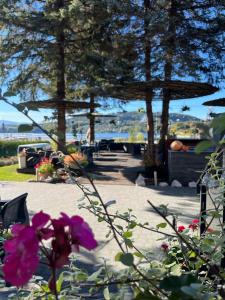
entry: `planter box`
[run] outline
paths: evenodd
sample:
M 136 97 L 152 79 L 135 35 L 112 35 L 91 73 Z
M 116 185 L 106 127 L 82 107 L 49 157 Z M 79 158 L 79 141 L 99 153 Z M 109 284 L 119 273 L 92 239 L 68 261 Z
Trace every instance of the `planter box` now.
M 208 156 L 213 152 L 204 152 L 200 154 L 197 154 L 193 151 L 186 151 L 188 152 L 180 151 L 173 151 L 169 150 L 168 153 L 168 163 L 169 181 L 171 182 L 175 179 L 179 181 L 182 185 L 187 185 L 191 181 L 197 181 L 205 167 L 207 162 L 206 156 Z

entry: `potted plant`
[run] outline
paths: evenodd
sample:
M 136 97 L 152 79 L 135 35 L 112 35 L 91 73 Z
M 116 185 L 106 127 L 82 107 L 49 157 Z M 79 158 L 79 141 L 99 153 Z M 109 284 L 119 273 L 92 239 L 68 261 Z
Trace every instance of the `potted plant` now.
M 35 167 L 37 170 L 38 174 L 40 178 L 45 179 L 48 177 L 52 177 L 55 170 L 53 165 L 49 159 L 45 158 L 40 162 L 40 163 L 35 166 Z
M 80 152 L 76 152 L 69 155 L 66 155 L 64 158 L 64 163 L 65 165 L 73 170 L 76 170 L 76 174 L 78 170 L 78 175 L 80 175 L 82 174 L 82 170 L 79 168 L 79 164 L 82 167 L 86 167 L 88 164 L 87 156 Z

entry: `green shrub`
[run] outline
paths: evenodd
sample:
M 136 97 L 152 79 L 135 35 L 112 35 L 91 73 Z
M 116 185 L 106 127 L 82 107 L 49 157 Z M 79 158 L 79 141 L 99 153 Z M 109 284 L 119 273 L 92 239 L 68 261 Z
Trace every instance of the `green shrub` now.
M 73 144 L 68 144 L 66 147 L 68 154 L 70 154 L 75 153 L 79 151 L 78 146 L 77 146 Z

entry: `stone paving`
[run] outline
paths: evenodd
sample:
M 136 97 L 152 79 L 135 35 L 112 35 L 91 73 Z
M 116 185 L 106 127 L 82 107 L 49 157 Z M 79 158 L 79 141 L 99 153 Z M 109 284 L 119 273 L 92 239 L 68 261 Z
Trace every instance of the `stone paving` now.
M 85 253 L 84 259 L 90 263 L 95 264 L 102 256 L 110 263 L 115 264 L 114 258 L 119 249 L 114 240 L 110 240 L 105 237 L 108 231 L 107 225 L 103 222 L 99 223 L 96 217 L 84 209 L 78 210 L 78 199 L 82 198 L 82 193 L 77 186 L 70 184 L 53 184 L 33 182 L 23 183 L 10 182 L 6 183 L 1 182 L 0 185 L 0 193 L 1 199 L 11 199 L 24 192 L 28 192 L 27 204 L 30 215 L 42 210 L 50 214 L 54 217 L 59 216 L 60 212 L 65 212 L 70 215 L 79 214 L 89 223 L 95 234 L 96 239 L 99 241 L 99 246 L 95 252 Z M 158 223 L 162 222 L 161 217 L 154 213 L 147 202 L 148 199 L 153 202 L 156 207 L 162 204 L 168 205 L 170 210 L 179 216 L 178 224 L 188 224 L 190 220 L 198 215 L 199 211 L 199 200 L 196 195 L 195 189 L 187 188 L 178 188 L 166 187 L 162 188 L 156 187 L 142 187 L 126 185 L 97 185 L 98 190 L 105 202 L 112 200 L 116 200 L 116 204 L 109 207 L 110 212 L 118 211 L 121 213 L 126 211 L 132 209 L 138 220 L 142 222 L 148 222 L 151 227 L 155 227 Z M 144 250 L 156 250 L 159 255 L 160 244 L 163 242 L 157 240 L 162 235 L 148 231 L 147 232 L 142 229 L 134 229 L 135 246 Z M 166 232 L 170 229 L 165 229 Z

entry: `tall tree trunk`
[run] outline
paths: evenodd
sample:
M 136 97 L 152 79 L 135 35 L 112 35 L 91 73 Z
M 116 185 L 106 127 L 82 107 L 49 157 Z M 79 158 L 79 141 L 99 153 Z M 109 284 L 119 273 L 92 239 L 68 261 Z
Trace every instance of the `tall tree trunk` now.
M 167 45 L 166 58 L 164 69 L 164 81 L 168 81 L 172 79 L 173 59 L 174 52 L 175 48 L 175 40 L 176 28 L 175 19 L 177 11 L 177 5 L 176 0 L 171 0 L 171 5 L 169 11 L 169 18 L 168 35 L 169 37 L 167 41 Z M 168 135 L 169 115 L 169 106 L 171 98 L 171 91 L 164 88 L 163 93 L 163 104 L 161 122 L 161 126 L 159 146 L 159 151 L 162 153 L 163 157 L 162 162 L 166 167 L 167 169 L 168 161 L 168 152 L 167 148 L 166 141 Z
M 95 117 L 93 116 L 94 110 L 95 112 L 94 107 L 94 99 L 95 99 L 93 94 L 91 94 L 90 97 L 90 143 L 94 143 L 95 139 Z
M 58 29 L 58 33 L 56 39 L 58 55 L 57 68 L 56 72 L 57 82 L 57 89 L 56 94 L 59 102 L 66 98 L 65 97 L 65 47 L 64 42 L 65 44 L 64 25 L 64 21 L 62 21 Z M 58 141 L 60 145 L 57 150 L 63 150 L 64 146 L 66 142 L 66 121 L 65 117 L 66 109 L 62 107 L 61 107 L 57 109 L 57 131 Z M 57 10 L 64 7 L 64 0 L 57 0 L 56 2 L 56 6 Z
M 147 136 L 148 142 L 146 155 L 145 160 L 145 164 L 150 167 L 155 165 L 155 155 L 154 134 L 154 121 L 153 116 L 152 105 L 153 91 L 151 90 L 147 90 L 146 93 L 146 102 L 147 124 Z M 149 20 L 148 16 L 150 12 L 150 0 L 144 0 L 144 4 L 145 16 L 144 24 L 145 44 L 145 77 L 146 81 L 150 81 L 152 79 L 151 74 L 151 44 L 149 34 Z

